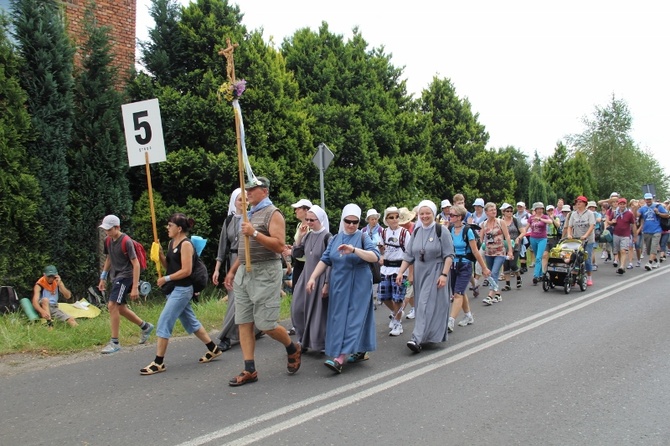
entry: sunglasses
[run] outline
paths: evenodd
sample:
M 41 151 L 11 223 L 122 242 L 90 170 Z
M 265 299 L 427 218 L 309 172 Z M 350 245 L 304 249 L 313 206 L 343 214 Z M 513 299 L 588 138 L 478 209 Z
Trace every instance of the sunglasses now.
M 387 216 L 387 219 L 392 220 L 398 219 L 399 217 L 400 216 L 393 215 L 391 216 Z
M 511 209 L 506 209 L 502 212 L 510 212 L 510 213 L 514 211 Z
M 354 225 L 358 225 L 360 221 L 361 220 L 351 220 L 343 219 L 343 221 L 345 224 Z
M 305 218 L 304 220 L 307 222 L 316 222 L 318 219 Z
M 454 214 L 452 213 L 448 215 L 451 217 L 457 217 L 461 216 L 458 214 Z

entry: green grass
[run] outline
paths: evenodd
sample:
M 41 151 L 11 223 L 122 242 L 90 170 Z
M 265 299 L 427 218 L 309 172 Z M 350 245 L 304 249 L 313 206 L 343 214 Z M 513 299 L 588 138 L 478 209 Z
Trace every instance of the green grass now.
M 64 322 L 55 321 L 53 330 L 49 330 L 43 322 L 30 322 L 22 311 L 0 316 L 0 355 L 16 353 L 65 354 L 87 351 L 97 350 L 109 342 L 110 334 L 109 314 L 104 308 L 100 316 L 90 319 L 78 319 L 78 327 L 72 328 Z M 193 304 L 195 314 L 206 329 L 210 332 L 219 331 L 228 305 L 223 299 L 225 292 L 215 289 L 207 289 L 202 294 L 204 295 L 199 302 Z M 130 306 L 139 317 L 156 325 L 164 303 L 164 297 L 155 297 L 147 302 L 141 301 L 133 302 Z M 120 341 L 122 345 L 137 344 L 140 335 L 138 327 L 122 317 L 120 328 Z M 290 313 L 290 295 L 282 300 L 280 319 L 286 319 Z M 186 332 L 178 321 L 173 332 L 173 336 L 185 336 Z

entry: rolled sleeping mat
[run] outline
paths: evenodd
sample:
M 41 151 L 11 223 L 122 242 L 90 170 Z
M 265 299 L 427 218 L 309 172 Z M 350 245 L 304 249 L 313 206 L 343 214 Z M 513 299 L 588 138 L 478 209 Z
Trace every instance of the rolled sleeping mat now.
M 25 298 L 21 298 L 20 301 L 21 306 L 24 312 L 31 322 L 32 321 L 36 321 L 40 319 L 39 315 L 33 306 L 31 301 L 29 299 Z

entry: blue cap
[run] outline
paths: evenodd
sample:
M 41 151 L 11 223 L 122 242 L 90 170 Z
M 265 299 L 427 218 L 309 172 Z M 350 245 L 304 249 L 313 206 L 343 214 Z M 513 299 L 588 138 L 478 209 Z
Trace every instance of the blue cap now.
M 653 199 L 653 195 L 650 193 L 645 193 L 644 196 L 645 201 L 647 199 Z

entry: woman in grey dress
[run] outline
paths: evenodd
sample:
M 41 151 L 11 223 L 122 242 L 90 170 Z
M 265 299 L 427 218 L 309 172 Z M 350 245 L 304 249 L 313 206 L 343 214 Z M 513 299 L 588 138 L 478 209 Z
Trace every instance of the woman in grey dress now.
M 411 340 L 407 342 L 408 348 L 417 353 L 421 351 L 423 343 L 446 342 L 450 302 L 450 287 L 449 274 L 453 260 L 454 252 L 453 244 L 450 232 L 441 226 L 438 230 L 435 220 L 437 209 L 433 201 L 425 200 L 418 205 L 419 219 L 404 254 L 403 260 L 396 282 L 402 281 L 403 273 L 410 265 L 414 265 L 415 315 L 415 324 Z
M 332 236 L 329 231 L 329 223 L 327 215 L 321 207 L 315 205 L 310 208 L 305 217 L 307 228 L 300 227 L 292 253 L 294 258 L 305 258 L 303 273 L 299 277 L 294 289 L 291 306 L 291 315 L 298 342 L 301 344 L 303 353 L 309 350 L 323 351 L 325 347 L 326 326 L 328 306 L 328 287 L 330 268 L 326 268 L 326 273 L 319 277 L 313 291 L 307 294 L 306 284 L 317 265 Z

